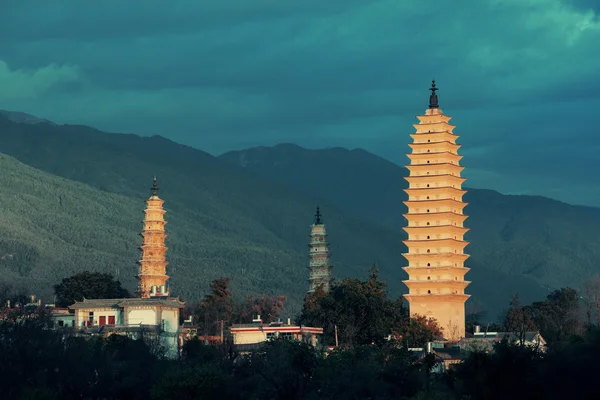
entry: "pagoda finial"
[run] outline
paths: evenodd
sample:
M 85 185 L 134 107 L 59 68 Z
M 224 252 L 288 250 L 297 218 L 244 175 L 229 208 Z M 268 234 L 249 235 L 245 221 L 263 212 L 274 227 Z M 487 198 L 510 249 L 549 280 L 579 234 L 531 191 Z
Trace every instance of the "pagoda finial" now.
M 434 109 L 439 107 L 437 94 L 436 93 L 437 90 L 440 90 L 436 87 L 435 80 L 434 78 L 432 81 L 432 85 L 430 89 L 432 93 L 431 93 L 430 97 L 429 106 L 430 109 Z
M 158 188 L 157 184 L 157 180 L 156 176 L 154 176 L 153 181 L 153 187 L 151 189 L 154 196 L 157 196 Z
M 319 225 L 322 224 L 320 210 L 319 206 L 317 205 L 315 217 L 315 225 Z

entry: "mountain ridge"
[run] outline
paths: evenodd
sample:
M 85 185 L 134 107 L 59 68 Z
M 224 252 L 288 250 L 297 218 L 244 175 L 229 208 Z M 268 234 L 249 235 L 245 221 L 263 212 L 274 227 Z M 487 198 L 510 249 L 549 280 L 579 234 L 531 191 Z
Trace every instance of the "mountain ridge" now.
M 490 189 L 467 188 L 465 214 L 470 217 L 464 223 L 470 230 L 464 238 L 470 242 L 465 251 L 471 255 L 466 266 L 491 264 L 494 270 L 514 276 L 531 278 L 544 288 L 557 288 L 566 284 L 577 287 L 586 277 L 597 272 L 600 261 L 600 232 L 595 228 L 600 222 L 600 210 L 587 206 L 578 206 L 542 196 L 518 195 L 505 195 Z M 284 183 L 310 192 L 320 190 L 323 196 L 339 206 L 357 213 L 373 222 L 406 236 L 402 229 L 406 222 L 402 214 L 407 211 L 404 205 L 407 169 L 366 151 L 320 149 L 316 150 L 294 147 L 293 158 L 289 151 L 283 154 L 277 146 L 223 153 L 218 157 L 241 166 L 275 182 Z M 473 277 L 476 268 L 472 267 L 467 278 Z M 561 268 L 561 262 L 572 267 Z M 468 289 L 473 289 L 477 282 L 473 283 Z
M 307 242 L 315 205 L 321 202 L 332 242 L 337 277 L 364 275 L 373 261 L 380 261 L 382 276 L 389 277 L 391 290 L 399 295 L 401 275 L 391 265 L 400 256 L 399 249 L 392 246 L 398 239 L 392 233 L 339 210 L 324 198 L 306 196 L 301 192 L 268 181 L 199 150 L 177 144 L 165 138 L 105 133 L 86 127 L 17 124 L 0 116 L 0 150 L 27 165 L 44 172 L 86 185 L 97 190 L 91 197 L 100 196 L 105 192 L 136 199 L 139 208 L 133 212 L 138 221 L 136 229 L 129 228 L 137 244 L 145 200 L 148 195 L 152 177 L 156 174 L 166 210 L 171 281 L 181 295 L 190 300 L 198 300 L 207 290 L 211 280 L 224 276 L 232 277 L 232 287 L 241 295 L 253 293 L 286 294 L 297 309 L 306 291 L 308 275 Z M 76 266 L 70 265 L 56 271 L 57 279 Z M 109 273 L 114 270 L 105 259 L 98 261 Z M 109 254 L 123 254 L 116 244 L 110 249 Z M 137 271 L 133 260 L 128 268 L 132 277 Z M 129 288 L 136 283 L 131 279 L 124 280 Z M 128 257 L 140 256 L 137 251 Z
M 207 291 L 209 281 L 226 275 L 232 278 L 233 290 L 240 295 L 260 292 L 288 295 L 292 309 L 297 309 L 306 290 L 307 268 L 307 237 L 316 203 L 322 206 L 331 242 L 335 277 L 364 276 L 372 263 L 376 262 L 394 297 L 404 293 L 403 223 L 402 210 L 404 175 L 397 165 L 361 149 L 349 150 L 339 147 L 326 151 L 315 150 L 307 161 L 305 148 L 291 144 L 283 146 L 286 156 L 269 154 L 271 148 L 265 146 L 263 152 L 281 162 L 274 169 L 272 164 L 265 165 L 275 176 L 236 163 L 172 141 L 160 135 L 150 137 L 104 132 L 86 126 L 13 123 L 0 115 L 0 150 L 27 165 L 47 173 L 84 184 L 96 190 L 92 197 L 106 192 L 137 200 L 139 207 L 132 217 L 139 223 L 128 231 L 137 238 L 141 227 L 142 212 L 152 176 L 157 175 L 167 211 L 170 271 L 174 288 L 188 300 L 198 299 Z M 500 213 L 492 212 L 485 221 L 498 220 L 491 228 L 479 229 L 481 237 L 494 237 L 493 248 L 483 248 L 470 259 L 469 292 L 473 297 L 468 304 L 485 304 L 492 319 L 505 307 L 511 294 L 521 292 L 523 302 L 541 299 L 553 285 L 543 281 L 544 269 L 526 259 L 530 265 L 528 274 L 505 266 L 527 253 L 528 241 L 516 242 L 522 230 L 517 229 L 504 243 L 497 240 L 506 222 L 500 206 Z M 490 191 L 473 189 L 477 194 L 476 203 L 487 201 L 502 203 L 507 197 Z M 114 269 L 107 260 L 123 251 L 110 248 L 107 256 L 98 262 L 109 273 Z M 474 225 L 481 225 L 480 216 L 473 215 Z M 294 167 L 294 156 L 304 161 Z M 130 251 L 128 258 L 133 259 L 139 255 Z M 83 218 L 73 224 L 85 224 Z M 69 264 L 71 269 L 84 267 Z

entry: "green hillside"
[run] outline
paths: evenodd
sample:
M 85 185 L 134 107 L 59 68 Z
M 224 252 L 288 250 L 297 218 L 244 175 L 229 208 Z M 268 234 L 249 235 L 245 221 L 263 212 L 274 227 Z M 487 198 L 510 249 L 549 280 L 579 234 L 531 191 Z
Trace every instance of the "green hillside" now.
M 374 260 L 379 262 L 383 277 L 389 280 L 393 292 L 400 295 L 402 274 L 396 262 L 401 258 L 400 237 L 395 233 L 340 210 L 325 200 L 265 180 L 205 153 L 158 137 L 144 138 L 132 135 L 108 134 L 85 127 L 14 123 L 0 117 L 0 151 L 16 158 L 27 166 L 5 156 L 5 162 L 11 164 L 14 178 L 3 183 L 2 200 L 10 212 L 3 216 L 2 251 L 14 258 L 3 267 L 9 271 L 3 279 L 36 285 L 34 289 L 48 295 L 52 284 L 73 272 L 88 269 L 111 272 L 119 270 L 121 279 L 128 288 L 133 288 L 143 210 L 153 175 L 158 175 L 161 197 L 165 198 L 171 282 L 173 292 L 190 300 L 199 299 L 207 290 L 209 281 L 222 276 L 231 277 L 233 290 L 241 296 L 250 293 L 275 293 L 287 295 L 293 308 L 299 305 L 307 286 L 307 240 L 316 202 L 321 203 L 332 241 L 333 258 L 336 276 L 364 275 Z M 23 186 L 27 176 L 38 176 L 39 180 Z
M 331 149 L 312 152 L 292 145 L 228 154 L 221 159 L 158 136 L 150 137 L 106 133 L 82 126 L 14 123 L 0 116 L 0 151 L 24 163 L 6 157 L 5 162 L 13 164 L 14 176 L 39 176 L 38 183 L 22 185 L 5 173 L 1 198 L 7 208 L 1 224 L 4 279 L 33 286 L 38 293 L 50 295 L 52 284 L 76 271 L 87 269 L 118 273 L 127 288 L 134 289 L 142 213 L 153 175 L 157 175 L 167 213 L 169 271 L 173 293 L 195 301 L 205 294 L 209 281 L 222 276 L 231 277 L 233 289 L 240 297 L 250 293 L 285 294 L 290 300 L 291 309 L 297 308 L 306 290 L 307 236 L 317 202 L 322 206 L 330 237 L 336 277 L 364 275 L 374 260 L 395 297 L 405 291 L 403 265 L 403 168 L 362 150 Z M 518 291 L 526 302 L 544 297 L 549 287 L 577 284 L 596 268 L 600 214 L 597 209 L 571 206 L 544 198 L 506 196 L 490 191 L 472 189 L 468 195 L 469 253 L 472 303 L 485 304 L 493 318 L 505 306 L 510 295 Z

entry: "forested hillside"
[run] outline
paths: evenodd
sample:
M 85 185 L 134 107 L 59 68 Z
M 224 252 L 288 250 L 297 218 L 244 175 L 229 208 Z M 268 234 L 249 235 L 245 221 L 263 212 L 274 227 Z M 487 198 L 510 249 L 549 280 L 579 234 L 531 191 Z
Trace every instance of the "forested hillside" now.
M 582 281 L 600 270 L 600 209 L 571 205 L 539 196 L 517 196 L 503 195 L 492 190 L 469 189 L 464 198 L 469 204 L 464 210 L 469 217 L 464 224 L 470 229 L 465 238 L 472 243 L 465 250 L 473 256 L 466 263 L 472 269 L 466 277 L 474 283 L 468 288 L 474 299 L 487 299 L 498 296 L 504 297 L 508 287 L 524 296 L 530 290 L 540 297 L 539 286 L 558 288 L 565 286 L 579 287 Z M 220 158 L 241 166 L 266 178 L 308 191 L 317 191 L 337 205 L 362 216 L 405 237 L 403 232 L 406 194 L 402 189 L 408 186 L 404 179 L 406 169 L 360 149 L 350 150 L 335 148 L 320 150 L 308 150 L 292 144 L 283 144 L 272 147 L 260 147 L 223 154 Z M 468 176 L 468 160 L 465 160 L 466 169 L 463 175 Z
M 203 152 L 177 144 L 161 137 L 142 138 L 134 135 L 108 134 L 85 127 L 14 123 L 0 117 L 0 152 L 10 154 L 28 166 L 8 157 L 4 159 L 14 172 L 12 180 L 3 181 L 2 201 L 11 212 L 2 216 L 4 253 L 15 260 L 3 267 L 9 271 L 5 278 L 25 285 L 35 281 L 35 290 L 49 294 L 52 285 L 73 272 L 86 269 L 113 272 L 117 269 L 126 287 L 133 288 L 137 271 L 138 246 L 145 199 L 149 196 L 153 175 L 158 175 L 161 197 L 165 198 L 169 268 L 173 293 L 182 295 L 189 300 L 199 299 L 208 289 L 209 282 L 223 276 L 232 278 L 232 289 L 239 297 L 249 293 L 285 294 L 293 307 L 299 305 L 307 288 L 307 243 L 316 203 L 320 201 L 332 240 L 336 276 L 363 275 L 375 260 L 396 295 L 401 294 L 403 273 L 397 264 L 402 252 L 399 235 L 339 210 L 325 200 L 309 196 L 301 191 L 268 182 L 250 173 Z M 23 185 L 32 174 L 38 177 L 38 183 Z
M 51 285 L 73 272 L 87 269 L 118 273 L 127 288 L 134 289 L 142 213 L 153 175 L 158 175 L 161 196 L 165 199 L 172 292 L 196 301 L 207 291 L 209 282 L 220 277 L 231 277 L 233 291 L 240 297 L 250 293 L 283 294 L 289 297 L 292 308 L 297 308 L 306 290 L 307 238 L 316 203 L 321 204 L 330 237 L 335 277 L 364 275 L 375 260 L 394 297 L 404 292 L 403 251 L 403 169 L 362 150 L 331 149 L 311 152 L 292 145 L 228 154 L 221 159 L 158 136 L 150 137 L 106 133 L 82 126 L 16 123 L 0 116 L 0 151 L 22 162 L 6 157 L 4 162 L 12 165 L 13 181 L 5 173 L 1 198 L 9 211 L 2 218 L 2 250 L 6 280 L 35 285 L 32 290 L 49 295 Z M 471 204 L 467 207 L 470 247 L 471 303 L 489 308 L 494 319 L 512 293 L 520 293 L 524 302 L 544 298 L 548 286 L 576 285 L 598 265 L 600 244 L 596 228 L 600 215 L 596 209 L 571 206 L 544 198 L 507 196 L 484 190 L 470 190 L 467 199 Z M 38 176 L 39 184 L 21 185 L 19 176 Z M 52 188 L 27 192 L 27 187 Z

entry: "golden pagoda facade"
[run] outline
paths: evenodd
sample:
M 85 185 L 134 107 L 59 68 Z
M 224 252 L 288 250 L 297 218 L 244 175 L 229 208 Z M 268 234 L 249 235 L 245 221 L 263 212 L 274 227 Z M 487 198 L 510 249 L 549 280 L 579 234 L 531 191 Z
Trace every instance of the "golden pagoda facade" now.
M 158 296 L 168 296 L 168 291 L 166 283 L 169 278 L 166 273 L 166 267 L 168 263 L 166 260 L 166 252 L 165 239 L 167 236 L 165 229 L 166 222 L 164 218 L 165 211 L 163 208 L 164 201 L 158 197 L 158 190 L 156 178 L 154 179 L 151 197 L 146 201 L 147 205 L 146 209 L 144 210 L 145 216 L 143 223 L 143 230 L 141 234 L 143 241 L 141 248 L 141 259 L 139 260 L 138 287 L 138 293 L 139 297 L 146 298 Z
M 461 173 L 464 168 L 460 164 L 461 156 L 457 154 L 460 145 L 456 143 L 458 136 L 453 133 L 455 127 L 449 123 L 451 117 L 443 114 L 438 105 L 435 82 L 433 80 L 431 89 L 430 106 L 425 115 L 417 116 L 419 123 L 414 125 L 416 133 L 412 134 L 411 153 L 407 155 L 410 160 L 408 178 L 409 188 L 404 190 L 408 195 L 408 201 L 403 202 L 408 208 L 408 212 L 404 216 L 409 224 L 404 228 L 409 238 L 404 242 L 409 250 L 404 255 L 409 265 L 403 268 L 408 273 L 408 280 L 404 281 L 410 293 L 403 295 L 409 302 L 411 315 L 422 315 L 435 318 L 444 332 L 445 338 L 454 341 L 465 336 L 465 303 L 469 296 L 464 291 L 470 282 L 465 281 L 465 274 L 470 270 L 463 265 L 469 256 L 463 251 L 468 244 L 463 237 L 468 230 L 463 224 L 467 217 L 462 213 L 467 204 L 462 199 L 466 191 L 461 188 L 466 178 L 461 178 Z
M 329 291 L 332 279 L 331 274 L 332 267 L 330 261 L 330 253 L 328 248 L 326 228 L 322 221 L 322 217 L 318 205 L 315 216 L 315 222 L 311 225 L 311 229 L 309 247 L 309 288 L 308 293 L 314 292 L 317 288 L 321 287 L 325 292 Z

